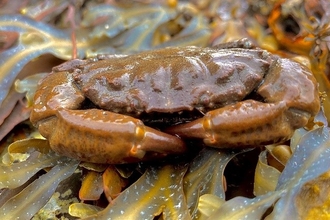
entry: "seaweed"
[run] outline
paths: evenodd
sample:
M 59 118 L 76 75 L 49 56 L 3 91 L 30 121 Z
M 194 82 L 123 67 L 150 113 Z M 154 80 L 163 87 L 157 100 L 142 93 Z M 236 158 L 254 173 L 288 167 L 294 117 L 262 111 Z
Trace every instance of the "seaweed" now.
M 5 204 L 0 207 L 1 212 L 1 216 L 7 219 L 19 219 L 17 218 L 27 219 L 32 218 L 35 213 L 39 211 L 39 209 L 43 207 L 53 194 L 55 192 L 56 188 L 60 182 L 72 174 L 75 170 L 78 164 L 77 161 L 69 160 L 63 157 L 58 161 L 58 165 L 54 166 L 50 171 L 40 177 L 25 188 L 18 194 L 9 199 Z
M 20 34 L 19 43 L 12 47 L 0 53 L 0 70 L 1 74 L 0 81 L 5 83 L 0 83 L 0 105 L 7 95 L 10 88 L 11 87 L 23 66 L 27 64 L 31 60 L 38 57 L 43 54 L 50 53 L 55 55 L 63 59 L 68 59 L 71 57 L 72 43 L 68 34 L 49 25 L 42 23 L 21 15 L 4 15 L 0 17 L 0 26 L 2 31 L 14 31 Z
M 0 166 L 0 188 L 4 190 L 0 191 L 1 199 L 0 215 L 7 219 L 21 218 L 26 219 L 30 218 L 43 207 L 53 194 L 59 183 L 71 175 L 75 170 L 79 162 L 59 155 L 58 155 L 50 149 L 47 141 L 40 139 L 27 139 L 25 140 L 18 141 L 8 146 L 7 151 L 3 156 L 3 162 Z M 48 168 L 49 167 L 53 167 L 50 171 L 42 175 L 37 178 L 36 174 L 44 168 Z
M 255 170 L 254 189 L 254 195 L 257 195 L 255 196 L 266 194 L 267 192 L 274 191 L 276 187 L 278 180 L 278 179 L 280 175 L 282 173 L 272 166 L 268 165 L 267 160 L 267 151 L 265 150 L 260 153 L 257 165 Z
M 119 218 L 124 215 L 128 219 L 151 219 L 163 213 L 163 217 L 166 219 L 189 219 L 189 214 L 182 187 L 183 177 L 187 169 L 187 166 L 177 165 L 167 165 L 163 166 L 150 166 L 137 182 L 133 183 L 130 187 L 125 190 L 115 199 L 105 209 L 98 213 L 84 219 L 100 219 Z M 134 209 L 124 209 L 128 205 L 133 205 Z
M 208 219 L 260 219 L 271 206 L 275 203 L 272 213 L 265 219 L 299 219 L 299 214 L 295 200 L 303 185 L 325 173 L 330 170 L 330 165 L 328 159 L 330 156 L 330 146 L 329 129 L 325 127 L 321 127 L 306 133 L 301 139 L 293 155 L 280 176 L 275 190 L 262 195 L 259 195 L 251 199 L 243 197 L 236 197 L 227 201 L 220 206 L 220 208 L 210 215 Z
M 238 153 L 244 152 L 242 151 L 220 151 L 210 148 L 205 148 L 193 159 L 191 163 L 179 164 L 151 165 L 139 179 L 125 190 L 116 198 L 102 211 L 85 218 L 86 219 L 101 219 L 118 218 L 124 214 L 126 218 L 151 219 L 162 214 L 163 219 L 198 219 L 197 207 L 198 201 L 200 196 L 206 194 L 213 194 L 224 199 L 224 184 L 223 172 L 228 162 Z M 135 209 L 122 209 L 128 205 L 133 205 Z
M 226 185 L 223 173 L 225 168 L 227 164 L 236 154 L 245 152 L 249 150 L 227 151 L 226 150 L 220 151 L 216 149 L 211 148 L 207 148 L 202 150 L 199 154 L 190 164 L 187 173 L 184 178 L 184 190 L 190 212 L 193 217 L 197 219 L 198 215 L 197 208 L 199 197 L 205 194 L 210 194 L 218 196 L 221 199 L 225 199 L 225 189 Z

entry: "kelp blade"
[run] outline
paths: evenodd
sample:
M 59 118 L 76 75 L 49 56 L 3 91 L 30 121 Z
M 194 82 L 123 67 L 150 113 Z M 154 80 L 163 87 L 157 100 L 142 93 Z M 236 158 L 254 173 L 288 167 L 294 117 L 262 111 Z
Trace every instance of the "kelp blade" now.
M 330 155 L 330 140 L 329 129 L 326 127 L 322 127 L 309 132 L 303 136 L 298 144 L 295 152 L 291 158 L 279 179 L 277 190 L 286 192 L 282 198 L 276 203 L 272 215 L 267 219 L 298 219 L 299 214 L 295 205 L 295 200 L 298 193 L 302 186 L 307 182 L 316 178 L 326 172 L 330 170 L 330 165 L 329 161 Z
M 254 189 L 254 195 L 259 196 L 275 190 L 278 180 L 280 173 L 278 170 L 273 167 L 268 165 L 267 162 L 267 151 L 265 150 L 260 153 L 256 169 L 255 168 Z
M 225 199 L 224 181 L 224 177 L 223 173 L 226 166 L 229 161 L 237 154 L 243 151 L 233 151 L 229 150 L 220 151 L 217 149 L 207 147 L 200 151 L 198 155 L 194 159 L 189 166 L 189 168 L 184 178 L 184 189 L 185 195 L 187 199 L 187 204 L 190 210 L 191 215 L 194 217 L 196 216 L 197 208 L 198 201 L 200 196 L 204 194 L 212 194 L 217 196 L 222 199 Z
M 75 170 L 78 165 L 78 161 L 71 160 L 67 161 L 67 158 L 62 158 L 59 162 L 59 164 L 54 167 L 47 173 L 43 175 L 32 183 L 18 194 L 6 202 L 0 209 L 1 216 L 5 219 L 29 219 L 43 207 L 51 197 L 60 182 L 70 176 Z
M 56 165 L 60 157 L 54 152 L 49 149 L 48 141 L 40 139 L 24 139 L 13 143 L 9 146 L 7 154 L 9 158 L 8 160 L 13 160 L 15 153 L 30 153 L 30 157 L 26 160 L 21 162 L 13 163 L 6 165 L 0 165 L 0 188 L 8 188 L 12 189 L 17 187 L 23 184 L 40 170 L 44 168 L 49 167 Z
M 176 165 L 166 165 L 164 166 L 152 166 L 133 184 L 125 190 L 102 211 L 85 219 L 85 220 L 96 219 L 100 220 L 113 219 L 152 219 L 163 212 L 163 219 L 190 219 L 190 217 L 185 200 L 182 184 L 183 178 L 188 166 Z M 127 208 L 128 203 L 132 208 Z

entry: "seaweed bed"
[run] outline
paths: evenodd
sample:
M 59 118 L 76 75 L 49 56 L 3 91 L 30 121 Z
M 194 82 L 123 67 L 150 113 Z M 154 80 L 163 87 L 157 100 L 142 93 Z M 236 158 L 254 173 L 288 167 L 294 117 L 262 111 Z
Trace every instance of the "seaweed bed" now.
M 330 219 L 330 148 L 328 121 L 330 117 L 329 53 L 330 45 L 330 4 L 327 0 L 313 1 L 242 1 L 177 1 L 173 0 L 153 1 L 71 1 L 57 0 L 49 1 L 32 0 L 28 1 L 0 1 L 0 154 L 0 215 L 5 219 L 265 219 Z M 322 100 L 322 109 L 306 128 L 298 129 L 288 143 L 241 150 L 218 150 L 206 147 L 180 156 L 175 156 L 159 162 L 144 162 L 120 165 L 105 165 L 82 162 L 56 154 L 28 121 L 33 96 L 38 82 L 56 65 L 74 58 L 88 58 L 100 54 L 129 54 L 162 47 L 190 45 L 209 46 L 242 38 L 248 38 L 257 45 L 281 56 L 292 58 L 309 66 L 318 81 Z M 193 149 L 200 149 L 203 144 L 196 142 L 188 143 Z

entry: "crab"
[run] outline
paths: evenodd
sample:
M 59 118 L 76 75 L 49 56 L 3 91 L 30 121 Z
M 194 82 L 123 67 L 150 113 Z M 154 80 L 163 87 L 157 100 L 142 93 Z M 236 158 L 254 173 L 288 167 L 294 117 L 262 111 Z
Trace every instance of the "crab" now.
M 48 139 L 52 149 L 61 154 L 84 161 L 110 164 L 127 163 L 160 158 L 174 154 L 181 154 L 187 151 L 186 139 L 202 138 L 206 146 L 218 148 L 240 148 L 260 146 L 265 144 L 281 142 L 289 139 L 295 130 L 306 125 L 310 118 L 317 114 L 320 108 L 320 103 L 317 82 L 307 67 L 289 59 L 281 58 L 254 46 L 246 38 L 234 42 L 203 48 L 193 46 L 183 47 L 171 47 L 129 55 L 102 55 L 84 60 L 72 60 L 53 68 L 52 72 L 39 82 L 35 97 L 30 119 L 44 137 Z M 153 127 L 151 122 L 161 118 L 157 123 L 165 125 Z M 171 117 L 179 119 L 171 120 Z

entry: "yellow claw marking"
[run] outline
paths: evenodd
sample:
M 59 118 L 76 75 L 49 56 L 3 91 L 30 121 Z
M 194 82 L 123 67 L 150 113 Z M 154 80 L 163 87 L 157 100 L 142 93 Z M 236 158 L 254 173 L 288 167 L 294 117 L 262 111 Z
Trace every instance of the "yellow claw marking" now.
M 212 122 L 210 116 L 211 118 L 210 114 L 206 114 L 204 118 L 205 118 L 203 122 L 203 127 L 205 131 L 205 138 L 203 139 L 207 139 L 209 143 L 215 143 L 216 141 L 214 135 L 213 128 L 212 130 L 213 125 L 212 127 Z
M 135 157 L 140 158 L 142 159 L 145 155 L 147 153 L 143 150 L 139 148 L 141 148 L 141 142 L 145 136 L 145 131 L 142 124 L 141 126 L 140 124 L 136 126 L 135 133 L 135 140 L 132 147 L 130 151 L 130 154 Z

